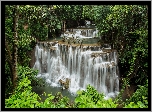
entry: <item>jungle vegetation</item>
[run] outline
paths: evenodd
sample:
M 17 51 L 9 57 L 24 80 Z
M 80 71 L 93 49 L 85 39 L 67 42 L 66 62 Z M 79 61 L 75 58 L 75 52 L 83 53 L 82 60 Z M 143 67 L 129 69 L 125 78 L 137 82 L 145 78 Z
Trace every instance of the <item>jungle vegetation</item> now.
M 5 108 L 148 108 L 148 40 L 148 5 L 5 5 Z M 34 77 L 38 72 L 30 67 L 31 53 L 35 46 L 38 41 L 43 41 L 49 38 L 54 38 L 60 35 L 64 30 L 64 25 L 66 28 L 75 27 L 81 25 L 81 21 L 87 20 L 86 19 L 94 22 L 99 31 L 100 35 L 99 41 L 102 45 L 102 43 L 110 43 L 112 46 L 112 48 L 117 50 L 119 54 L 120 79 L 121 89 L 120 93 L 116 99 L 112 99 L 106 100 L 103 99 L 103 94 L 99 94 L 94 88 L 89 85 L 88 86 L 86 91 L 78 91 L 77 96 L 73 103 L 69 101 L 68 97 L 63 97 L 61 93 L 57 93 L 56 95 L 48 94 L 45 93 L 43 94 L 49 97 L 44 101 L 42 101 L 39 95 L 32 91 L 32 86 L 37 85 L 44 83 L 42 80 Z M 132 85 L 136 85 L 136 88 L 132 94 L 128 93 Z M 127 92 L 127 98 L 123 98 L 123 92 Z

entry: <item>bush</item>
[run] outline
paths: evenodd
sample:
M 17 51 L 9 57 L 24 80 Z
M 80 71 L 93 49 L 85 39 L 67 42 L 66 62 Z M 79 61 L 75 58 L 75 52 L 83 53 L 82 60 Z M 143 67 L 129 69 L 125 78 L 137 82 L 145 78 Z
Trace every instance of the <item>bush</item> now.
M 20 81 L 18 86 L 15 91 L 15 92 L 11 97 L 10 95 L 9 99 L 5 99 L 5 108 L 35 108 L 39 107 L 39 102 L 37 100 L 41 98 L 36 93 L 32 92 L 32 87 L 28 85 L 32 83 L 30 82 L 32 81 L 28 80 L 28 77 L 26 77 L 24 78 Z
M 125 108 L 148 108 L 148 79 L 146 83 L 144 86 L 139 85 L 139 87 L 133 95 L 134 96 L 130 97 L 131 98 L 127 100 L 125 104 Z
M 45 85 L 46 84 L 45 80 L 41 78 L 37 78 L 36 76 L 38 73 L 38 71 L 30 68 L 29 67 L 19 66 L 18 67 L 18 81 L 26 77 L 27 75 L 28 77 L 31 82 L 31 86 L 40 86 L 40 87 Z
M 31 82 L 28 78 L 27 75 L 25 78 L 21 79 L 19 83 L 17 88 L 16 89 L 14 94 L 12 95 L 7 99 L 5 99 L 5 108 L 67 108 L 74 107 L 74 105 L 69 103 L 69 98 L 65 97 L 62 96 L 59 92 L 54 96 L 51 94 L 46 95 L 46 93 L 43 94 L 46 96 L 48 96 L 48 98 L 46 98 L 44 102 L 42 102 L 40 97 L 39 96 L 39 95 L 34 92 L 32 92 L 32 87 L 30 86 Z
M 111 98 L 107 100 L 104 99 L 104 95 L 103 94 L 99 94 L 92 86 L 88 85 L 87 88 L 87 90 L 85 91 L 78 91 L 77 93 L 78 95 L 75 100 L 76 106 L 78 108 L 116 108 L 117 104 L 114 103 Z

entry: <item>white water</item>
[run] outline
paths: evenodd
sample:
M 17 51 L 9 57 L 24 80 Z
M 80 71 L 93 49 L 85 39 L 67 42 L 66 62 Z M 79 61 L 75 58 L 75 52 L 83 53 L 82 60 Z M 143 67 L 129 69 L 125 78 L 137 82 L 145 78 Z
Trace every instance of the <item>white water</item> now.
M 108 99 L 109 97 L 113 97 L 118 94 L 119 90 L 118 70 L 117 63 L 117 53 L 114 51 L 109 53 L 103 53 L 102 50 L 98 51 L 93 50 L 94 49 L 92 46 L 92 50 L 88 47 L 80 48 L 79 46 L 77 47 L 68 46 L 64 45 L 49 43 L 45 45 L 44 44 L 46 43 L 40 43 L 36 45 L 35 54 L 36 61 L 34 67 L 32 68 L 40 70 L 39 71 L 38 77 L 45 77 L 47 82 L 52 86 L 60 86 L 58 81 L 61 79 L 65 81 L 66 78 L 69 78 L 71 80 L 69 88 L 69 91 L 74 94 L 79 90 L 85 90 L 88 84 L 92 85 L 96 89 L 101 93 L 102 92 L 106 95 L 105 99 Z M 49 46 L 53 46 L 57 49 L 56 50 L 48 49 L 51 47 Z M 101 54 L 95 56 L 94 57 L 93 52 L 95 54 Z M 111 62 L 115 63 L 115 66 L 112 65 Z
M 98 31 L 97 28 L 94 32 L 94 29 L 73 29 L 73 33 L 72 33 L 68 31 L 67 31 L 63 34 L 61 34 L 61 37 L 66 36 L 64 37 L 73 38 L 71 37 L 78 38 L 92 38 L 100 36 L 98 35 Z M 84 33 L 84 34 L 83 35 L 83 33 Z

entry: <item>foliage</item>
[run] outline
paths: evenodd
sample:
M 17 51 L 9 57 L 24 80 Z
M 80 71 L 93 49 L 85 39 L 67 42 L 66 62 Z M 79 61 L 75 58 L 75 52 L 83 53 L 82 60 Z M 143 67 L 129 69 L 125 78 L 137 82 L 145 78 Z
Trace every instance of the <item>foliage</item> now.
M 75 99 L 76 107 L 79 108 L 116 108 L 117 104 L 114 103 L 111 98 L 107 100 L 104 99 L 104 95 L 103 94 L 99 94 L 92 86 L 88 85 L 87 88 L 87 90 L 85 91 L 78 91 L 77 93 L 78 95 Z
M 129 78 L 129 79 L 131 83 L 130 79 L 135 80 L 136 85 L 137 84 L 141 84 L 142 86 L 142 82 L 146 82 L 147 77 L 148 65 L 148 13 L 148 6 L 146 5 L 102 5 L 92 6 L 94 5 L 88 6 L 87 5 L 83 7 L 84 9 L 83 15 L 88 17 L 93 20 L 94 20 L 97 27 L 101 36 L 101 39 L 102 43 L 106 42 L 111 44 L 113 48 L 118 50 L 119 56 L 119 62 L 121 73 L 125 77 Z
M 122 79 L 126 81 L 123 81 L 121 91 L 120 89 L 119 93 L 114 100 L 114 102 L 118 104 L 119 107 L 120 105 L 123 106 L 124 105 L 123 98 L 122 97 L 124 96 L 122 96 L 126 87 L 126 84 L 128 87 L 128 81 L 124 78 Z
M 144 102 L 138 101 L 137 104 L 135 102 L 131 102 L 127 105 L 126 103 L 124 108 L 148 108 L 148 103 L 145 97 L 143 97 Z
M 122 37 L 124 37 L 120 39 L 122 40 L 121 45 L 123 46 L 122 51 L 119 52 L 120 58 L 120 63 L 122 63 L 122 68 L 126 68 L 127 66 L 126 73 L 124 74 L 128 74 L 126 76 L 131 79 L 132 78 L 134 78 L 136 82 L 136 84 L 144 84 L 141 82 L 146 82 L 147 72 L 148 66 L 145 66 L 141 63 L 145 63 L 145 65 L 148 65 L 148 59 L 147 61 L 148 55 L 148 32 L 147 25 L 148 27 L 147 21 L 148 21 L 146 9 L 147 6 L 142 6 L 132 5 L 130 6 L 115 6 L 114 9 L 117 7 L 116 13 L 117 15 L 117 11 L 121 12 L 121 10 L 124 15 L 123 16 L 122 14 L 120 18 L 116 18 L 121 22 L 114 22 L 118 24 L 116 26 L 119 24 L 122 31 L 119 30 L 119 32 L 117 35 Z M 126 65 L 126 67 L 123 66 Z M 127 19 L 130 18 L 129 20 Z M 119 13 L 118 15 L 120 15 Z
M 40 6 L 42 5 L 38 6 L 28 5 L 22 5 L 24 6 L 20 6 L 20 23 L 21 21 L 20 25 L 22 28 L 23 30 L 23 26 L 27 25 L 25 26 L 27 26 L 27 30 L 29 30 L 30 37 L 31 36 L 37 38 L 39 40 L 45 40 L 49 37 L 47 37 L 48 30 L 46 24 L 47 26 L 46 10 L 45 6 Z M 24 28 L 23 32 L 25 30 Z
M 18 88 L 15 92 L 10 98 L 6 100 L 6 107 L 25 107 L 38 107 L 45 108 L 50 107 L 57 108 L 61 107 L 65 108 L 69 107 L 73 107 L 75 106 L 68 103 L 68 98 L 64 97 L 61 97 L 60 92 L 57 96 L 48 95 L 48 98 L 43 102 L 38 102 L 39 96 L 31 91 L 29 84 L 32 83 L 31 85 L 40 85 L 36 82 L 44 83 L 43 80 L 38 79 L 34 76 L 37 72 L 29 68 L 29 63 L 30 59 L 28 55 L 30 51 L 34 48 L 37 40 L 46 40 L 49 36 L 49 32 L 54 36 L 57 30 L 61 30 L 62 22 L 66 20 L 74 20 L 89 19 L 94 21 L 98 29 L 101 36 L 101 41 L 110 43 L 114 49 L 117 49 L 119 54 L 119 61 L 121 73 L 124 78 L 124 85 L 123 89 L 128 86 L 132 83 L 139 84 L 140 86 L 130 99 L 125 102 L 125 108 L 137 108 L 144 108 L 148 106 L 148 101 L 147 103 L 148 95 L 148 80 L 147 82 L 148 74 L 148 10 L 148 6 L 144 5 L 80 5 L 19 5 L 18 35 L 17 41 L 18 53 L 18 74 L 19 84 Z M 6 53 L 5 56 L 5 82 L 5 89 L 6 87 L 5 94 L 10 94 L 12 82 L 12 74 L 11 63 L 13 62 L 10 57 L 14 54 L 13 48 L 13 44 L 17 42 L 13 38 L 14 33 L 13 28 L 13 19 L 15 15 L 14 13 L 15 5 L 6 5 L 5 8 L 5 48 Z M 103 94 L 99 94 L 95 89 L 90 86 L 88 86 L 86 91 L 79 91 L 75 101 L 76 107 L 81 108 L 85 108 L 90 107 L 95 108 L 115 108 L 117 105 L 115 100 L 113 103 L 112 99 L 104 100 Z M 121 94 L 118 99 L 121 100 Z M 25 88 L 20 91 L 22 87 Z M 30 81 L 26 78 L 29 77 Z M 122 89 L 121 93 L 124 91 Z
M 76 19 L 80 20 L 82 17 L 82 13 L 83 5 L 56 5 L 55 8 L 56 6 L 55 10 L 55 14 L 56 13 L 60 21 L 61 19 L 61 21 L 64 20 L 78 20 Z
M 74 107 L 74 103 L 73 105 L 69 100 L 69 98 L 65 96 L 64 98 L 60 92 L 59 92 L 55 94 L 57 95 L 53 96 L 52 94 L 48 94 L 48 96 L 47 94 L 48 98 L 46 98 L 44 102 L 41 102 L 41 106 L 40 104 L 41 108 L 73 108 Z M 45 97 L 46 95 L 46 93 L 44 93 Z
M 31 82 L 31 86 L 35 86 L 40 87 L 47 85 L 46 84 L 45 80 L 42 78 L 37 78 L 36 76 L 38 72 L 37 70 L 32 69 L 28 67 L 19 66 L 18 69 L 18 81 L 21 81 L 19 80 L 26 78 L 24 77 L 28 77 Z
M 26 78 L 24 78 L 20 81 L 18 86 L 16 90 L 15 89 L 15 94 L 13 94 L 13 95 L 8 98 L 10 99 L 5 99 L 5 108 L 32 108 L 37 107 L 39 106 L 39 102 L 37 101 L 38 97 L 40 99 L 38 95 L 36 93 L 32 92 L 31 93 L 32 87 L 28 85 L 31 83 L 30 79 L 29 81 L 27 76 Z
M 128 84 L 130 83 L 127 81 L 128 80 L 124 78 L 123 81 L 124 79 L 124 83 L 121 90 L 119 94 L 114 100 L 114 102 L 118 104 L 119 105 L 123 106 L 123 108 L 148 108 L 148 80 L 147 80 L 145 85 L 143 86 L 139 85 L 138 87 L 139 87 L 128 100 L 127 98 L 126 101 L 122 101 L 122 95 L 127 84 L 129 86 Z
M 67 28 L 76 27 L 80 25 L 80 21 L 82 21 L 84 19 L 82 14 L 83 10 L 83 5 L 54 5 L 54 12 L 57 17 L 57 18 L 61 23 L 63 29 L 64 25 L 63 25 L 66 21 L 65 27 Z
M 8 88 L 6 84 L 11 85 L 13 81 L 13 75 L 14 77 L 13 71 L 15 71 L 14 67 L 15 63 L 14 62 L 14 58 L 17 57 L 17 64 L 20 65 L 25 66 L 29 66 L 29 62 L 30 60 L 29 55 L 30 51 L 34 48 L 36 43 L 36 39 L 33 37 L 31 37 L 31 29 L 27 28 L 25 28 L 25 24 L 26 26 L 27 22 L 29 22 L 27 17 L 30 16 L 27 14 L 28 10 L 28 5 L 26 6 L 22 6 L 21 4 L 17 10 L 19 17 L 19 18 L 16 24 L 18 27 L 16 32 L 14 30 L 14 20 L 16 16 L 15 13 L 15 5 L 6 5 L 5 8 L 6 9 L 5 16 L 5 52 L 6 50 L 5 58 L 6 56 L 5 62 L 6 60 L 5 64 L 6 70 L 5 68 L 6 78 L 6 82 L 5 84 L 7 93 L 11 92 Z M 17 45 L 17 49 L 18 49 L 16 53 L 15 53 L 14 49 L 14 45 Z M 14 33 L 18 33 L 17 34 L 17 39 L 14 38 Z M 23 16 L 24 14 L 24 18 Z M 14 44 L 15 43 L 17 44 Z
M 64 97 L 60 94 L 62 93 L 58 93 L 54 96 L 51 94 L 46 95 L 46 93 L 43 94 L 46 96 L 48 96 L 48 98 L 46 98 L 44 102 L 42 101 L 41 100 L 40 96 L 34 92 L 32 92 L 32 87 L 30 86 L 31 82 L 28 78 L 27 75 L 25 78 L 21 79 L 19 83 L 17 88 L 16 89 L 14 94 L 12 95 L 7 99 L 5 99 L 5 108 L 70 108 L 74 107 L 73 104 L 70 104 L 69 99 L 70 98 Z
M 5 99 L 5 107 L 8 108 L 116 108 L 118 104 L 110 98 L 111 99 L 105 100 L 103 94 L 99 94 L 92 86 L 88 85 L 86 91 L 79 91 L 77 92 L 77 96 L 75 99 L 75 104 L 71 104 L 73 103 L 69 102 L 69 98 L 65 97 L 64 98 L 60 92 L 59 92 L 54 96 L 51 94 L 46 95 L 45 91 L 43 95 L 47 97 L 43 102 L 40 97 L 36 93 L 32 92 L 32 87 L 30 86 L 31 82 L 28 78 L 29 77 L 24 78 L 20 81 L 18 86 L 15 91 L 15 94 L 14 94 L 8 98 L 10 99 Z M 147 108 L 148 106 L 147 98 L 142 94 L 142 95 L 139 94 L 139 92 L 143 91 L 143 86 L 141 90 L 141 88 L 135 92 L 135 93 L 125 104 L 124 108 Z M 139 95 L 142 96 L 142 98 L 143 100 L 138 99 Z
M 147 80 L 145 85 L 143 86 L 139 85 L 139 87 L 133 95 L 134 96 L 129 97 L 131 98 L 127 100 L 125 104 L 125 107 L 133 106 L 133 105 L 137 106 L 138 104 L 139 108 L 148 108 L 148 80 Z
M 28 67 L 20 66 L 18 66 L 18 78 L 19 80 L 23 79 L 27 76 L 31 82 L 33 79 L 34 79 L 38 72 L 37 70 L 32 69 Z
M 21 5 L 18 10 L 19 14 L 19 20 L 17 24 L 18 24 L 17 34 L 18 34 L 17 42 L 14 41 L 14 37 L 13 36 L 14 33 L 13 24 L 14 26 L 13 22 L 15 21 L 13 21 L 15 14 L 14 16 L 14 12 L 15 6 L 13 5 L 6 5 L 5 8 L 6 8 L 5 17 L 5 39 L 6 47 L 5 51 L 6 51 L 5 57 L 7 57 L 6 60 L 8 62 L 9 62 L 9 68 L 11 68 L 10 65 L 13 61 L 13 56 L 11 59 L 11 57 L 13 54 L 14 53 L 13 48 L 13 44 L 16 43 L 17 43 L 18 52 L 17 56 L 18 54 L 18 63 L 24 66 L 28 66 L 29 64 L 29 60 L 30 60 L 28 56 L 29 51 L 31 51 L 35 45 L 36 41 L 36 39 L 30 36 L 30 34 L 29 30 L 25 30 L 23 27 L 25 23 L 24 22 L 22 17 L 21 19 L 21 15 L 23 12 L 22 13 L 20 9 Z
M 5 98 L 7 98 L 11 93 L 13 87 L 11 86 L 13 85 L 12 82 L 12 77 L 8 74 L 10 74 L 10 69 L 7 63 L 5 65 Z

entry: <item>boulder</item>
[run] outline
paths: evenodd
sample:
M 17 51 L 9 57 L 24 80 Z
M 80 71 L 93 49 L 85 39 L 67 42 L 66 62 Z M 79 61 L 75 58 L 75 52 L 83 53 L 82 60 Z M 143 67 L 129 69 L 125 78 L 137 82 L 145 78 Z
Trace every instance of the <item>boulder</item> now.
M 59 82 L 61 84 L 62 88 L 68 89 L 70 84 L 70 79 L 68 78 L 66 78 L 66 81 L 62 81 L 64 80 L 60 79 Z

